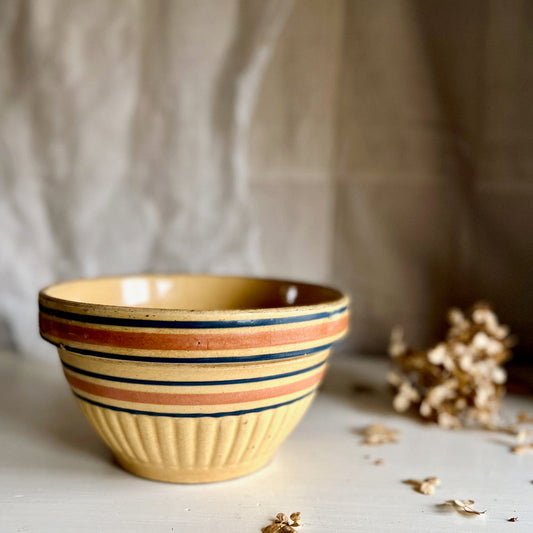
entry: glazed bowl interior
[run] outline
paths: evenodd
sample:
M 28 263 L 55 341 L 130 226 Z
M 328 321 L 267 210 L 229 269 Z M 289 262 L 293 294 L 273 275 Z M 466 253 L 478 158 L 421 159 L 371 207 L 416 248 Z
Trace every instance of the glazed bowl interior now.
M 135 307 L 166 310 L 208 311 L 215 310 L 223 311 L 240 310 L 269 309 L 330 304 L 342 298 L 342 294 L 334 289 L 303 283 L 275 280 L 218 276 L 164 275 L 141 275 L 79 280 L 60 283 L 43 290 L 43 294 L 54 299 L 100 306 Z

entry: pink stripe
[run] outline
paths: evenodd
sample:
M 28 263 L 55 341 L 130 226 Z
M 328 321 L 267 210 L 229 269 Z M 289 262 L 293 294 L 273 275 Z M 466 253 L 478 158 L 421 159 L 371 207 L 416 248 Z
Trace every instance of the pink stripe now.
M 115 388 L 89 382 L 72 375 L 65 371 L 65 376 L 72 387 L 90 394 L 104 398 L 136 403 L 164 405 L 218 405 L 250 402 L 273 398 L 301 391 L 319 383 L 326 369 L 322 369 L 315 374 L 302 380 L 284 385 L 257 390 L 234 392 L 195 394 L 180 394 L 138 391 Z
M 258 348 L 291 344 L 309 342 L 339 334 L 346 330 L 348 323 L 348 314 L 337 319 L 301 327 L 289 329 L 259 330 L 234 333 L 230 332 L 220 333 L 153 333 L 98 329 L 61 322 L 40 313 L 40 327 L 43 334 L 52 336 L 61 339 L 67 345 L 69 341 L 85 344 L 137 349 L 168 350 L 180 350 L 193 351 Z

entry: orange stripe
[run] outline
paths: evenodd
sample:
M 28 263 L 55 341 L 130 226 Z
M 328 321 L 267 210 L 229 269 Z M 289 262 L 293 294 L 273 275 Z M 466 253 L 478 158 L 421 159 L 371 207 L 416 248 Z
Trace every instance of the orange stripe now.
M 249 402 L 273 398 L 301 391 L 319 383 L 326 369 L 322 369 L 314 375 L 302 380 L 285 385 L 257 390 L 233 392 L 198 394 L 180 394 L 137 391 L 105 386 L 86 381 L 65 372 L 65 376 L 72 387 L 90 394 L 104 398 L 136 403 L 164 405 L 219 405 Z
M 307 342 L 329 337 L 343 332 L 348 324 L 348 314 L 336 320 L 323 322 L 319 324 L 290 329 L 261 330 L 236 333 L 154 333 L 96 329 L 83 326 L 79 326 L 57 321 L 40 313 L 40 327 L 42 332 L 65 341 L 66 345 L 70 341 L 85 344 L 109 346 L 125 348 L 161 350 L 215 350 L 257 348 Z

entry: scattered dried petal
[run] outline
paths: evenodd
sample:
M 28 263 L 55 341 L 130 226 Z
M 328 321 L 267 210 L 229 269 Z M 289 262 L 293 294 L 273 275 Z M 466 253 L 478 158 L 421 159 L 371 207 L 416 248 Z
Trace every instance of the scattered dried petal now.
M 506 521 L 512 522 L 516 522 L 518 521 L 518 517 L 513 517 L 511 518 L 510 518 Z
M 262 529 L 262 533 L 297 533 L 295 528 L 300 526 L 301 514 L 300 512 L 290 514 L 290 519 L 283 513 L 278 513 L 278 514 L 271 524 L 267 526 Z
M 521 455 L 527 452 L 529 452 L 533 450 L 533 443 L 530 443 L 526 444 L 519 444 L 511 447 L 511 452 L 518 455 Z
M 381 459 L 377 459 L 374 461 L 374 465 L 379 466 L 383 465 L 384 464 L 384 460 L 380 458 Z
M 363 444 L 370 445 L 379 445 L 387 443 L 396 443 L 397 441 L 398 430 L 391 429 L 381 424 L 372 424 L 366 428 L 363 432 L 364 439 L 363 440 Z
M 472 508 L 472 506 L 475 502 L 472 500 L 448 500 L 444 503 L 452 506 L 459 511 L 466 513 L 478 515 L 482 515 L 486 513 L 486 510 L 482 511 L 478 511 Z
M 404 480 L 403 483 L 408 484 L 413 486 L 414 490 L 423 494 L 427 495 L 431 495 L 435 493 L 435 488 L 441 484 L 441 480 L 436 477 L 429 477 L 421 481 L 422 480 L 410 479 Z
M 419 488 L 419 492 L 426 495 L 430 495 L 434 494 L 435 490 L 435 486 L 432 484 L 425 481 L 420 484 Z
M 294 522 L 290 525 L 297 527 L 298 526 L 300 526 L 301 517 L 301 513 L 299 512 L 297 512 L 290 515 L 290 519 Z

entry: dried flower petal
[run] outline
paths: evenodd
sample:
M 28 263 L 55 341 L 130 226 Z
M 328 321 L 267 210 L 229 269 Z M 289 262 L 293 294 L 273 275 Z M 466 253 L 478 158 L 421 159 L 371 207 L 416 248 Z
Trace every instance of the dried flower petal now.
M 290 525 L 295 526 L 300 526 L 301 517 L 301 513 L 299 512 L 297 512 L 290 515 L 290 519 L 291 519 L 293 523 Z
M 482 515 L 486 513 L 486 510 L 482 511 L 478 511 L 472 508 L 472 506 L 475 502 L 472 500 L 448 500 L 444 503 L 452 506 L 459 511 L 471 514 Z
M 529 452 L 533 450 L 533 443 L 528 443 L 530 444 L 519 444 L 511 447 L 511 452 L 518 455 L 521 455 L 527 452 Z
M 289 522 L 289 518 L 283 513 L 278 513 L 276 516 L 276 522 L 283 524 L 288 524 Z
M 479 324 L 483 324 L 490 320 L 494 319 L 490 316 L 491 314 L 490 310 L 485 307 L 481 307 L 477 309 L 472 313 L 472 318 L 475 323 Z
M 396 437 L 399 432 L 398 430 L 391 429 L 381 424 L 372 424 L 366 428 L 363 432 L 364 439 L 363 440 L 363 444 L 372 445 L 378 445 L 388 443 L 396 443 L 397 441 Z
M 507 380 L 507 374 L 505 370 L 501 367 L 495 367 L 493 371 L 491 377 L 495 384 L 504 384 Z
M 283 524 L 280 529 L 280 533 L 296 533 L 296 529 L 294 529 L 291 525 Z
M 426 482 L 422 482 L 419 487 L 419 492 L 426 495 L 430 495 L 434 494 L 435 490 L 435 486 L 433 484 Z
M 419 411 L 420 415 L 425 418 L 429 418 L 432 412 L 432 408 L 428 402 L 427 401 L 423 401 L 420 405 Z
M 481 331 L 477 333 L 476 333 L 472 339 L 472 344 L 475 349 L 480 350 L 486 349 L 490 340 L 488 336 L 485 332 Z
M 418 391 L 407 381 L 405 380 L 401 382 L 398 388 L 398 392 L 393 402 L 393 407 L 397 412 L 401 412 L 406 411 L 410 407 L 411 403 L 417 402 L 420 398 Z
M 301 515 L 299 511 L 290 515 L 290 519 L 283 513 L 278 513 L 272 523 L 262 529 L 262 533 L 297 533 L 295 527 L 300 526 Z
M 506 521 L 511 522 L 516 522 L 518 521 L 518 517 L 513 517 L 511 518 L 510 518 Z
M 435 488 L 441 484 L 441 480 L 436 477 L 428 477 L 422 481 L 414 479 L 408 479 L 403 481 L 405 484 L 409 484 L 413 486 L 414 490 L 423 494 L 427 495 L 431 495 L 435 493 Z
M 428 360 L 433 364 L 438 365 L 443 364 L 447 355 L 446 345 L 443 343 L 441 343 L 432 349 L 428 351 Z
M 460 309 L 456 308 L 451 308 L 448 313 L 448 320 L 452 325 L 457 326 L 465 323 L 466 321 L 463 313 Z

